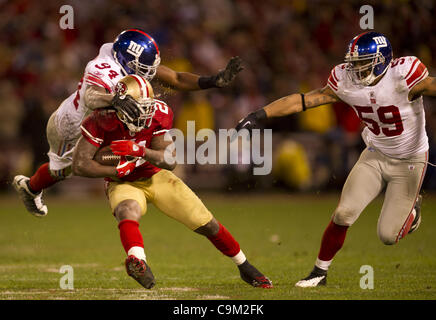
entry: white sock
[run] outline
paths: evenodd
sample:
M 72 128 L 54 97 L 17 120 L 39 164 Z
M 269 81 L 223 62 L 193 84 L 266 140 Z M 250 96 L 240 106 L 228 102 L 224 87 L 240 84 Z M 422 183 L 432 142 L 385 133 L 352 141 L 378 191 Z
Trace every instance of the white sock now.
M 239 253 L 232 257 L 231 258 L 233 262 L 237 265 L 240 265 L 246 261 L 246 257 L 244 253 L 240 249 Z
M 328 261 L 324 261 L 319 259 L 318 257 L 316 260 L 315 266 L 316 266 L 321 269 L 327 271 L 329 267 L 333 260 L 333 259 Z
M 144 248 L 138 246 L 134 246 L 129 249 L 127 255 L 133 255 L 139 259 L 141 260 L 145 260 L 146 262 L 146 257 L 145 253 Z

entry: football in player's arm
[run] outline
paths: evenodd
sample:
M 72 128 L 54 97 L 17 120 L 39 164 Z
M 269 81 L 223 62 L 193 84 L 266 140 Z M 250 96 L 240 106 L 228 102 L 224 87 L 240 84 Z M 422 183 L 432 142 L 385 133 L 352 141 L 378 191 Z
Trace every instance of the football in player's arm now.
M 112 106 L 121 112 L 125 112 L 130 119 L 138 116 L 138 109 L 135 101 L 130 95 L 115 94 L 115 87 L 120 79 L 126 75 L 136 75 L 144 78 L 149 81 L 155 79 L 165 86 L 180 90 L 194 90 L 223 87 L 228 86 L 242 69 L 240 57 L 232 57 L 226 67 L 215 75 L 209 76 L 201 76 L 187 72 L 178 72 L 160 64 L 161 60 L 158 46 L 152 37 L 140 29 L 129 29 L 120 33 L 113 43 L 106 43 L 101 46 L 97 57 L 87 63 L 82 79 L 78 83 L 77 90 L 64 100 L 58 108 L 51 116 L 47 125 L 47 138 L 50 148 L 48 153 L 49 161 L 40 166 L 36 172 L 30 177 L 20 175 L 14 176 L 13 185 L 19 194 L 27 210 L 38 218 L 47 215 L 48 209 L 44 203 L 42 195 L 44 190 L 71 176 L 71 163 L 73 150 L 80 135 L 80 124 L 87 114 L 96 109 Z
M 164 135 L 172 126 L 172 111 L 164 102 L 153 99 L 152 88 L 145 79 L 138 80 L 136 74 L 119 80 L 122 84 L 118 89 L 123 88 L 135 101 L 140 102 L 139 118 L 130 118 L 125 110 L 97 109 L 83 121 L 81 128 L 82 134 L 73 153 L 73 174 L 93 178 L 104 177 L 107 182 L 106 189 L 112 211 L 118 222 L 121 241 L 127 255 L 125 263 L 127 273 L 144 287 L 149 289 L 155 285 L 154 277 L 146 260 L 142 235 L 139 230 L 139 219 L 147 212 L 147 203 L 151 202 L 166 215 L 182 223 L 195 232 L 208 238 L 217 249 L 230 258 L 237 265 L 241 278 L 252 286 L 264 288 L 272 288 L 272 282 L 248 262 L 238 243 L 224 226 L 219 223 L 196 195 L 176 176 L 171 171 L 176 166 L 166 161 L 165 152 L 172 141 L 164 141 Z M 109 144 L 113 154 L 121 157 L 117 166 L 103 165 L 93 159 L 98 149 Z M 146 92 L 147 98 L 141 95 Z

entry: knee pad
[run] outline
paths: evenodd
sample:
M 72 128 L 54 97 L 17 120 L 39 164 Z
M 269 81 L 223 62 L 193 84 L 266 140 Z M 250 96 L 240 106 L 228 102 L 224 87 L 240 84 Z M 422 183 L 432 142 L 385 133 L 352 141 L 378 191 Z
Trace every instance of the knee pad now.
M 334 213 L 333 220 L 334 223 L 341 226 L 350 226 L 354 223 L 357 218 L 359 214 L 354 210 L 342 206 L 338 206 Z
M 397 233 L 383 231 L 379 230 L 378 232 L 378 236 L 382 243 L 386 245 L 392 245 L 397 243 Z

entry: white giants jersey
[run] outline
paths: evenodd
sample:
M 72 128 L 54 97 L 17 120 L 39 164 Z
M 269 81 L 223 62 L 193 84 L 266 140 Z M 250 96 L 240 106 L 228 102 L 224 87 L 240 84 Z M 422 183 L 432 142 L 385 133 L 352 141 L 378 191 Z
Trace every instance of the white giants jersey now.
M 61 103 L 56 113 L 55 123 L 59 133 L 66 140 L 74 140 L 81 136 L 80 126 L 83 119 L 93 111 L 85 105 L 84 96 L 87 86 L 92 85 L 98 86 L 106 89 L 107 94 L 113 92 L 116 84 L 123 76 L 121 68 L 115 60 L 112 54 L 112 43 L 105 43 L 100 49 L 98 56 L 87 64 L 83 77 L 78 84 L 77 90 Z
M 417 154 L 426 152 L 429 148 L 427 135 L 425 129 L 425 116 L 422 96 L 412 101 L 408 100 L 408 94 L 413 87 L 428 76 L 427 68 L 418 58 L 411 56 L 396 59 L 392 61 L 384 75 L 376 85 L 370 86 L 361 86 L 353 84 L 345 69 L 345 64 L 338 65 L 331 72 L 327 84 L 340 99 L 351 106 L 366 126 L 362 132 L 362 136 L 367 146 L 372 146 L 388 156 L 399 159 L 408 158 Z

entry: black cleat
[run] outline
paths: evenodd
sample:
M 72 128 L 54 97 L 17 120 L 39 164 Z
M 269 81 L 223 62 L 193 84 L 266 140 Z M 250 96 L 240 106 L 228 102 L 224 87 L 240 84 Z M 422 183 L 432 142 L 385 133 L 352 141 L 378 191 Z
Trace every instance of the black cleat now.
M 415 217 L 409 230 L 408 235 L 416 230 L 417 230 L 420 225 L 421 221 L 421 209 L 422 199 L 422 195 L 419 195 L 417 198 L 414 208 L 416 213 L 415 212 Z
M 253 266 L 246 260 L 245 262 L 238 266 L 242 280 L 246 282 L 254 287 L 267 288 L 273 288 L 273 286 L 272 282 Z
M 150 290 L 155 284 L 155 280 L 150 268 L 145 261 L 137 258 L 136 256 L 131 255 L 126 258 L 125 263 L 127 273 L 145 288 Z
M 299 281 L 294 285 L 297 287 L 301 287 L 303 288 L 321 286 L 325 286 L 327 282 L 326 280 L 327 278 L 327 271 L 319 268 L 315 266 L 311 273 L 305 278 Z

